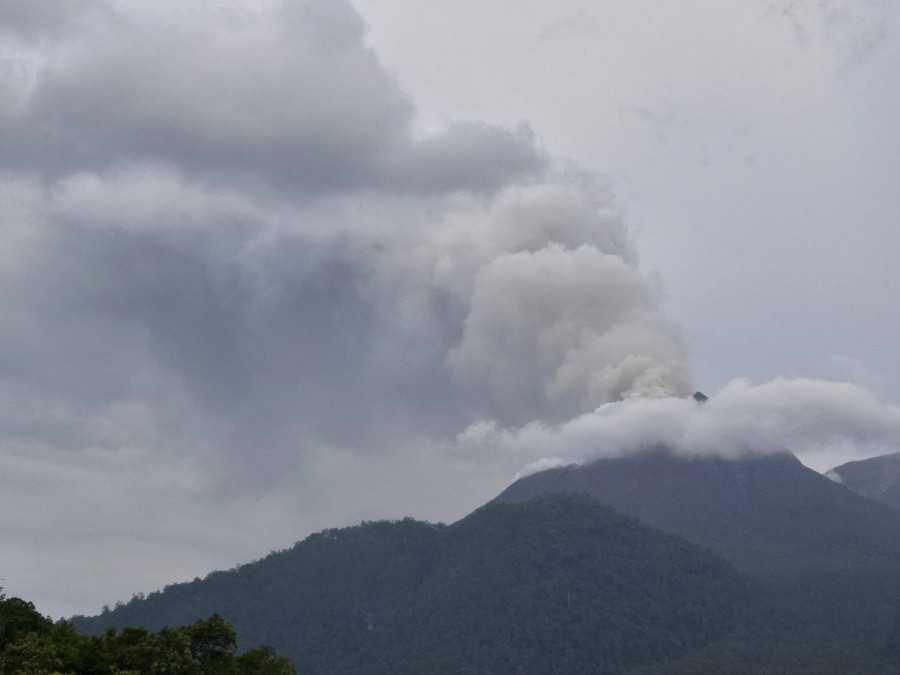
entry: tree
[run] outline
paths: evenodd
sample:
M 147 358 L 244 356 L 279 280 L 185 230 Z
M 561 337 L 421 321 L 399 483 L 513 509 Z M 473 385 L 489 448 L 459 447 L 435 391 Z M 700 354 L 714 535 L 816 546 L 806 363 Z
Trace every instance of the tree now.
M 110 629 L 101 637 L 82 635 L 68 622 L 53 623 L 38 613 L 32 604 L 17 598 L 8 599 L 0 592 L 0 675 L 294 675 L 295 671 L 290 662 L 267 648 L 258 648 L 237 656 L 237 634 L 231 625 L 218 615 L 178 628 L 164 628 L 156 633 L 140 628 L 125 628 L 119 632 Z
M 187 629 L 190 640 L 190 650 L 193 657 L 199 663 L 207 664 L 213 668 L 232 657 L 237 647 L 237 635 L 235 629 L 217 613 L 208 619 L 198 621 Z
M 66 666 L 58 652 L 57 646 L 48 633 L 32 632 L 7 645 L 0 654 L 0 673 L 8 674 L 47 675 L 66 672 Z
M 249 651 L 237 658 L 237 672 L 241 675 L 293 675 L 295 672 L 293 667 L 287 659 L 278 655 L 268 647 L 261 647 Z
M 43 632 L 49 630 L 53 623 L 37 611 L 32 603 L 16 598 L 6 598 L 0 588 L 0 653 L 10 643 L 14 641 L 20 636 L 28 633 Z

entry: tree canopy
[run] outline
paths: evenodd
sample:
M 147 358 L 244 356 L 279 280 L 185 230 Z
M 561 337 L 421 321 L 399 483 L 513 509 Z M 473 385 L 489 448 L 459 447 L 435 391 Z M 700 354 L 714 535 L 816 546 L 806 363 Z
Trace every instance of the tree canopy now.
M 746 597 L 744 582 L 728 563 L 682 539 L 657 532 L 586 497 L 556 496 L 520 504 L 490 504 L 450 527 L 414 521 L 380 522 L 314 534 L 293 548 L 249 565 L 147 595 L 92 619 L 76 620 L 84 630 L 100 634 L 108 628 L 139 624 L 149 629 L 189 622 L 216 612 L 232 621 L 248 644 L 271 644 L 305 675 L 385 675 L 461 673 L 505 674 L 520 673 L 615 673 L 636 664 L 672 658 L 721 638 L 735 626 Z
M 295 671 L 290 662 L 266 647 L 259 647 L 241 654 L 237 653 L 237 634 L 232 625 L 217 615 L 177 628 L 164 628 L 154 633 L 142 628 L 109 629 L 101 636 L 82 635 L 68 622 L 55 623 L 40 614 L 31 603 L 18 598 L 6 598 L 0 591 L 0 675 L 294 675 Z

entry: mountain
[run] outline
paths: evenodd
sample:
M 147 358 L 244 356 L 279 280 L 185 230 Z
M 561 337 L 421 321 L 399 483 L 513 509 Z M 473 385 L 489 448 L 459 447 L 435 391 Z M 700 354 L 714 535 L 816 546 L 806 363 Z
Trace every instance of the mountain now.
M 649 525 L 680 536 L 719 553 L 742 570 L 753 573 L 877 571 L 900 571 L 900 513 L 863 497 L 806 467 L 789 452 L 732 459 L 679 456 L 664 450 L 654 450 L 630 456 L 596 461 L 590 464 L 545 470 L 518 480 L 496 498 L 500 503 L 520 503 L 537 496 L 552 494 L 585 494 Z
M 374 523 L 316 534 L 287 550 L 227 572 L 215 572 L 203 580 L 173 585 L 93 618 L 75 618 L 76 628 L 97 634 L 110 627 L 133 625 L 154 629 L 187 623 L 216 612 L 234 624 L 248 647 L 266 643 L 292 659 L 301 675 L 346 674 L 480 673 L 485 674 L 610 673 L 680 658 L 724 638 L 739 625 L 749 599 L 746 583 L 728 563 L 680 538 L 658 532 L 583 496 L 554 495 L 516 503 L 491 503 L 450 527 L 408 520 Z
M 636 455 L 541 472 L 518 480 L 493 501 L 450 527 L 407 520 L 325 531 L 259 561 L 141 597 L 94 618 L 76 617 L 75 626 L 90 633 L 130 624 L 155 629 L 218 613 L 233 623 L 249 647 L 266 643 L 292 659 L 301 675 L 465 674 L 621 673 L 625 675 L 660 675 L 728 673 L 900 675 L 900 514 L 810 470 L 788 453 L 734 459 L 683 457 L 657 450 Z
M 518 480 L 496 498 L 498 503 L 526 503 L 532 499 L 554 494 L 580 494 L 592 497 L 653 527 L 681 536 L 726 558 L 747 575 L 753 599 L 739 628 L 720 641 L 680 659 L 639 669 L 633 672 L 671 675 L 675 673 L 892 673 L 900 663 L 900 513 L 857 494 L 811 470 L 787 452 L 733 459 L 679 456 L 660 448 L 635 455 L 543 471 Z
M 857 461 L 849 462 L 832 469 L 826 474 L 831 479 L 864 496 L 888 505 L 896 509 L 900 509 L 900 453 L 894 453 Z

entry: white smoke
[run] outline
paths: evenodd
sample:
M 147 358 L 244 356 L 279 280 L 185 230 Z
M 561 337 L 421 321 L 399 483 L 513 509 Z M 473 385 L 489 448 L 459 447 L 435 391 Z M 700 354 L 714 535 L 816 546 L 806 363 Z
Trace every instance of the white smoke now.
M 856 457 L 900 446 L 900 407 L 881 402 L 859 385 L 813 379 L 777 379 L 757 386 L 744 379 L 734 380 L 701 405 L 690 398 L 633 398 L 607 404 L 556 426 L 536 421 L 517 429 L 505 429 L 490 421 L 470 426 L 458 439 L 459 447 L 468 454 L 493 453 L 500 458 L 513 458 L 516 463 L 528 463 L 521 475 L 554 466 L 582 463 L 661 447 L 684 456 L 714 455 L 729 458 L 791 450 L 813 465 L 831 466 L 840 458 Z
M 496 258 L 479 270 L 461 342 L 449 353 L 449 363 L 467 382 L 488 388 L 507 419 L 555 419 L 627 397 L 678 393 L 686 388 L 685 352 L 660 314 L 653 291 L 639 272 L 623 258 L 585 244 L 574 250 L 552 244 L 536 252 L 516 252 Z

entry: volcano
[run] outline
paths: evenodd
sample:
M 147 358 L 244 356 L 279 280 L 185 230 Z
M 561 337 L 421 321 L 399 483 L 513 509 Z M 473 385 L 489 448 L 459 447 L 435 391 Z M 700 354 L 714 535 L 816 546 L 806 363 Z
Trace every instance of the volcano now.
M 543 495 L 568 493 L 588 495 L 619 511 L 650 525 L 712 549 L 744 571 L 757 572 L 872 570 L 900 570 L 900 513 L 866 498 L 804 466 L 793 454 L 783 452 L 732 459 L 678 455 L 661 448 L 629 456 L 599 460 L 589 464 L 550 469 L 519 479 L 497 497 L 500 502 L 521 502 Z

